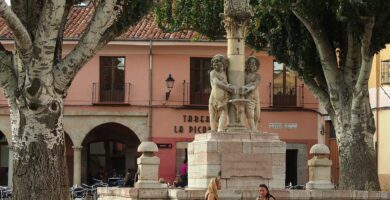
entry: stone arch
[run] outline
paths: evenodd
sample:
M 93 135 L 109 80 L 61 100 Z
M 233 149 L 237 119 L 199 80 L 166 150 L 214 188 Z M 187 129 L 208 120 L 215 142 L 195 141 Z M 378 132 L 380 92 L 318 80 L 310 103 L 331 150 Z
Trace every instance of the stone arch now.
M 0 116 L 0 132 L 5 135 L 6 138 L 8 142 L 8 145 L 12 144 L 12 137 L 10 121 L 9 116 L 7 116 L 3 115 L 5 116 Z
M 81 144 L 83 146 L 82 155 L 82 178 L 83 182 L 93 183 L 93 178 L 107 181 L 109 177 L 118 176 L 124 176 L 129 168 L 134 174 L 137 169 L 136 159 L 139 155 L 137 152 L 137 148 L 141 141 L 135 133 L 130 129 L 122 124 L 113 122 L 107 122 L 99 125 L 90 130 L 84 139 Z
M 137 136 L 140 141 L 147 141 L 149 137 L 149 133 L 147 131 L 146 122 L 147 124 L 147 119 L 146 115 L 134 116 L 131 115 L 118 117 L 116 116 L 99 116 L 87 117 L 83 115 L 78 116 L 66 116 L 64 119 L 64 129 L 69 135 L 73 142 L 74 146 L 82 146 L 83 142 L 89 133 L 94 129 L 99 126 L 103 124 L 112 123 L 118 124 L 128 128 L 130 130 Z M 77 126 L 74 125 L 77 124 Z

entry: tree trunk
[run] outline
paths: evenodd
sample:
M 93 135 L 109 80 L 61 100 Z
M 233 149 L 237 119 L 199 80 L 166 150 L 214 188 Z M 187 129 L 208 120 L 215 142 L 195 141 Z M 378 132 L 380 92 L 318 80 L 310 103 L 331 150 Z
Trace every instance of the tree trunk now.
M 343 135 L 350 135 L 355 134 L 352 139 L 350 136 L 341 136 L 338 143 L 339 149 L 340 173 L 339 187 L 342 189 L 365 190 L 379 190 L 380 188 L 378 184 L 379 183 L 378 179 L 377 170 L 376 156 L 375 151 L 372 145 L 367 143 L 365 137 L 369 138 L 369 141 L 373 139 L 371 133 L 365 132 L 357 132 L 351 133 L 351 131 L 345 129 L 341 131 L 348 133 Z
M 337 116 L 331 120 L 334 122 L 338 144 L 340 168 L 339 175 L 339 189 L 358 190 L 380 190 L 379 181 L 377 171 L 377 164 L 376 153 L 374 145 L 373 136 L 375 132 L 375 126 L 372 112 L 370 106 L 368 95 L 365 95 L 363 102 L 365 102 L 355 110 L 341 105 L 342 111 L 342 116 Z
M 69 199 L 70 194 L 69 191 L 65 150 L 65 145 L 64 132 L 62 124 L 63 108 L 63 103 L 62 99 L 53 99 L 48 94 L 46 99 L 50 99 L 46 105 L 36 105 L 31 102 L 25 104 L 19 103 L 17 111 L 11 108 L 11 123 L 17 123 L 17 129 L 13 139 L 14 143 L 13 147 L 15 152 L 14 163 L 13 188 L 13 200 L 62 200 Z

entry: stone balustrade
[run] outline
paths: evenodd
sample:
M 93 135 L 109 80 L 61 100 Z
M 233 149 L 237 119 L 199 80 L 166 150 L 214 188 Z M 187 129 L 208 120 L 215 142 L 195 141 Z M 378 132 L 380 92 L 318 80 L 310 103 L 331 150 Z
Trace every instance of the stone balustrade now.
M 204 200 L 204 195 L 207 190 L 194 190 L 172 189 L 150 189 L 128 188 L 98 188 L 99 200 L 133 200 L 137 199 L 160 200 Z M 277 200 L 390 200 L 389 194 L 387 192 L 379 191 L 358 191 L 336 190 L 271 190 L 271 193 L 275 196 Z M 221 190 L 219 193 L 219 199 L 228 200 L 254 200 L 258 194 L 258 190 Z

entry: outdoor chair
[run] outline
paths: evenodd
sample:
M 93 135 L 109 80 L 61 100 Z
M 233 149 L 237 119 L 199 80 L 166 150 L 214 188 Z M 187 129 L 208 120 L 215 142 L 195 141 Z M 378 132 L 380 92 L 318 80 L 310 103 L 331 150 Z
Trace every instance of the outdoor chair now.
M 106 183 L 105 183 L 101 180 L 93 178 L 93 180 L 92 178 L 93 183 L 92 187 L 96 187 L 94 188 L 101 187 L 106 187 L 110 186 Z
M 97 186 L 104 185 L 104 184 L 102 181 L 101 183 L 97 183 L 91 186 L 92 185 L 82 184 L 82 186 L 85 190 L 86 188 L 87 193 L 86 191 L 86 196 L 95 200 L 97 199 Z
M 286 189 L 293 190 L 304 190 L 305 189 L 305 185 L 293 185 L 289 184 L 291 185 L 286 186 Z
M 72 188 L 71 195 L 72 199 L 74 199 L 78 198 L 85 199 L 87 194 L 87 190 L 85 188 L 81 187 L 75 187 L 77 188 Z
M 6 187 L 0 186 L 0 199 L 3 200 L 7 199 L 11 199 L 12 195 L 12 190 L 10 188 Z

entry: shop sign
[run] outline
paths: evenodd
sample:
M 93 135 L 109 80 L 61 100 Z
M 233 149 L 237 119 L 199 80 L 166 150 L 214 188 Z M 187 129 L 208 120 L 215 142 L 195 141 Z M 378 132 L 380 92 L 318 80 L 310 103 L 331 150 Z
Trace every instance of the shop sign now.
M 296 123 L 284 123 L 284 128 L 287 129 L 297 129 L 298 128 L 298 124 Z
M 269 128 L 272 129 L 281 129 L 282 128 L 282 124 L 280 123 L 269 123 Z
M 157 143 L 157 147 L 163 149 L 171 149 L 172 148 L 172 144 L 166 143 Z
M 174 133 L 179 134 L 188 133 L 192 134 L 191 133 L 195 134 L 196 133 L 205 133 L 209 130 L 211 129 L 209 123 L 209 116 L 195 115 L 183 115 L 183 124 L 185 125 L 175 125 L 173 128 Z
M 281 128 L 288 129 L 297 129 L 298 127 L 298 123 L 292 122 L 282 124 L 284 123 L 278 123 L 272 122 L 274 123 L 269 123 L 269 126 L 267 126 L 271 129 L 283 129 Z

